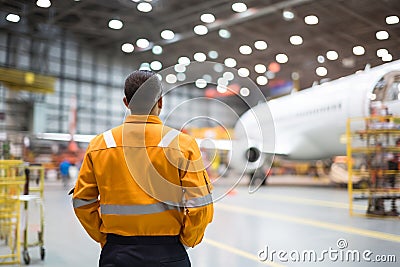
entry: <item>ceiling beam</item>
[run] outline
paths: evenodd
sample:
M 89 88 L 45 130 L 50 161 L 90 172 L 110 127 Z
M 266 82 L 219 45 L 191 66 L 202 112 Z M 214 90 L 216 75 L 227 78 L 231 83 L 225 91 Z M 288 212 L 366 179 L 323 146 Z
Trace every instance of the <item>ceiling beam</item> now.
M 381 25 L 380 25 L 373 21 L 375 20 L 368 19 L 365 17 L 355 12 L 347 7 L 343 5 L 337 5 L 337 9 L 338 7 L 341 11 L 346 13 L 350 15 L 369 26 L 378 31 L 382 30 L 382 29 Z M 396 35 L 390 37 L 394 38 L 396 41 L 400 42 L 400 37 Z
M 208 30 L 209 32 L 214 31 L 219 29 L 233 26 L 237 24 L 243 23 L 257 18 L 291 7 L 304 4 L 311 2 L 316 0 L 286 0 L 268 6 L 263 8 L 249 8 L 246 12 L 234 14 L 229 18 L 225 20 L 219 20 L 213 23 L 207 25 Z M 154 42 L 157 44 L 166 45 L 178 42 L 187 39 L 192 38 L 197 36 L 193 31 L 186 32 L 177 34 L 175 38 L 171 40 L 161 40 Z
M 49 23 L 54 24 L 57 22 L 70 14 L 80 10 L 81 9 L 86 6 L 93 3 L 91 0 L 86 0 L 82 2 L 76 2 L 74 6 L 70 8 L 68 8 L 57 14 L 49 21 Z

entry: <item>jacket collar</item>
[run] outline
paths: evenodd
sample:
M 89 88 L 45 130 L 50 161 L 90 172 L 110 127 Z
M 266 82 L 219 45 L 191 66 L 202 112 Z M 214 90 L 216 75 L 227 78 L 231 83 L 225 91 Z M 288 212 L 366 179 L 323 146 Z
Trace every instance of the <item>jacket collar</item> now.
M 126 123 L 147 123 L 162 124 L 162 122 L 158 116 L 154 115 L 130 115 L 126 117 L 125 122 Z

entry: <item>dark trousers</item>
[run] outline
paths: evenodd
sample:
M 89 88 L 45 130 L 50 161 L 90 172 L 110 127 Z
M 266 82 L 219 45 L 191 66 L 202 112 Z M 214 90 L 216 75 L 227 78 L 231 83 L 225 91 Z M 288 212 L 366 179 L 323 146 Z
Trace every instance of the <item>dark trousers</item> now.
M 107 241 L 101 252 L 99 263 L 99 267 L 190 267 L 191 265 L 187 252 L 179 240 L 178 236 L 122 236 L 111 234 L 107 234 Z

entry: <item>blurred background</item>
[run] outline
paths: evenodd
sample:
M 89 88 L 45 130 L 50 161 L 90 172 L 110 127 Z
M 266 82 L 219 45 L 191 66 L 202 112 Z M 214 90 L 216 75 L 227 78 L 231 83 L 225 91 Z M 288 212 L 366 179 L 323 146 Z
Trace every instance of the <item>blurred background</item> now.
M 66 194 L 73 186 L 89 141 L 96 135 L 122 123 L 127 111 L 122 101 L 124 81 L 128 74 L 137 69 L 157 71 L 165 89 L 173 88 L 164 97 L 164 107 L 160 117 L 165 123 L 197 138 L 210 176 L 216 188 L 216 217 L 202 245 L 190 252 L 193 266 L 256 266 L 267 263 L 271 266 L 303 266 L 288 262 L 259 261 L 256 253 L 269 242 L 276 249 L 308 249 L 335 246 L 337 239 L 343 237 L 356 249 L 369 249 L 382 253 L 397 255 L 400 229 L 398 218 L 399 190 L 397 140 L 400 136 L 399 124 L 400 58 L 400 2 L 396 0 L 210 0 L 204 1 L 184 0 L 36 0 L 0 0 L 0 175 L 5 182 L 15 176 L 31 183 L 13 184 L 21 189 L 2 190 L 4 199 L 12 194 L 34 195 L 32 199 L 24 198 L 0 218 L 1 255 L 6 255 L 4 264 L 27 263 L 39 266 L 97 266 L 98 248 L 76 222 Z M 30 257 L 27 240 L 28 232 L 38 232 L 40 255 Z M 79 255 L 85 246 L 90 247 L 89 257 L 82 261 L 71 259 L 68 249 Z M 14 223 L 11 246 L 6 237 L 11 233 L 3 222 L 11 218 Z M 384 148 L 380 168 L 375 164 L 378 146 Z M 265 139 L 255 133 L 253 111 Z M 248 195 L 248 185 L 261 189 L 252 195 Z M 250 132 L 243 140 L 238 131 L 240 127 Z M 354 117 L 364 118 L 346 125 L 347 120 Z M 346 262 L 346 266 L 365 266 L 356 262 Z M 57 238 L 59 234 L 66 239 L 62 246 Z M 235 139 L 241 144 L 233 151 Z M 323 262 L 322 266 L 338 264 Z M 32 217 L 27 221 L 24 212 Z

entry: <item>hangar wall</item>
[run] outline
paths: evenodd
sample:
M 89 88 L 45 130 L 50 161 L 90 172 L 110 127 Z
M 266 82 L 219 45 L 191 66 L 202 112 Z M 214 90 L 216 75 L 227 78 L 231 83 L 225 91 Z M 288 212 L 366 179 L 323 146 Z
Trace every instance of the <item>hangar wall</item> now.
M 3 131 L 21 130 L 32 133 L 34 129 L 41 129 L 46 132 L 65 133 L 69 132 L 69 118 L 74 97 L 77 99 L 77 127 L 76 132 L 80 134 L 96 134 L 122 123 L 125 113 L 125 108 L 122 102 L 124 80 L 129 73 L 139 67 L 141 62 L 131 56 L 105 54 L 100 50 L 86 47 L 71 37 L 48 39 L 26 35 L 20 32 L 12 32 L 0 31 L 0 66 L 57 77 L 54 93 L 47 94 L 28 92 L 23 90 L 19 91 L 8 90 L 2 86 L 2 95 L 0 103 L 0 109 L 7 110 L 14 106 L 28 106 L 27 111 L 12 115 L 12 119 L 0 121 L 0 126 Z M 230 127 L 236 122 L 236 117 L 228 113 L 217 104 L 206 101 L 197 101 L 195 106 L 191 105 L 182 105 L 177 113 L 175 111 L 168 124 L 177 128 L 186 120 L 200 114 L 206 116 L 213 114 L 222 114 L 222 122 Z M 174 91 L 165 98 L 163 114 L 168 114 L 175 109 L 178 104 L 195 97 L 202 97 L 204 92 L 192 86 L 183 86 L 178 90 Z M 42 115 L 46 122 L 44 129 L 34 125 L 33 116 L 30 121 L 26 121 L 26 112 L 34 113 L 35 103 L 42 103 L 40 111 L 47 111 Z M 200 126 L 207 123 L 203 122 L 196 122 L 194 126 Z M 22 125 L 17 129 L 13 126 L 17 122 Z

